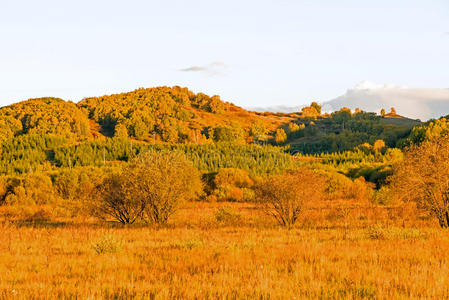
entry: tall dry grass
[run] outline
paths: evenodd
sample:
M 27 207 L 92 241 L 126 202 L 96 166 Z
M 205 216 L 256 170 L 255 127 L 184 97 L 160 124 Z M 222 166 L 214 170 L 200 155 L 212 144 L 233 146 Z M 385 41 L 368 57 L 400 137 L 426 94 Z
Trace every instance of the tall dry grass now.
M 432 221 L 411 212 L 412 208 L 383 208 L 336 201 L 320 203 L 308 210 L 295 228 L 288 230 L 281 228 L 252 205 L 241 203 L 191 203 L 166 226 L 157 228 L 146 225 L 137 225 L 124 227 L 109 223 L 97 224 L 88 220 L 70 221 L 47 216 L 43 218 L 16 218 L 13 223 L 5 207 L 1 213 L 0 238 L 0 299 L 252 299 L 383 299 L 426 298 L 443 299 L 449 296 L 449 235 Z M 222 215 L 238 216 L 238 224 L 223 221 Z

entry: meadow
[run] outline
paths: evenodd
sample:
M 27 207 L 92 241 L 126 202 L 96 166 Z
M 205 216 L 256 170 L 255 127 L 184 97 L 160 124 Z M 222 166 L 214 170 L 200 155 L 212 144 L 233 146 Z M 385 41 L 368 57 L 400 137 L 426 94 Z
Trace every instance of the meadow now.
M 2 206 L 0 232 L 0 299 L 261 299 L 421 299 L 426 298 L 441 299 L 449 297 L 449 237 L 446 231 L 439 228 L 437 222 L 412 206 L 382 206 L 345 200 L 322 201 L 305 210 L 295 227 L 289 230 L 277 224 L 253 204 L 230 202 L 189 202 L 164 226 L 141 224 L 124 226 L 111 222 L 99 222 L 88 217 L 64 218 L 51 216 L 51 211 L 43 207 L 27 207 L 22 209 Z
M 0 299 L 406 299 L 449 299 L 449 139 L 449 123 L 446 118 L 425 123 L 399 116 L 395 112 L 378 114 L 344 108 L 330 114 L 322 114 L 320 105 L 314 102 L 299 113 L 258 113 L 245 110 L 218 98 L 178 87 L 158 87 L 114 95 L 84 99 L 77 104 L 54 98 L 32 99 L 0 108 Z

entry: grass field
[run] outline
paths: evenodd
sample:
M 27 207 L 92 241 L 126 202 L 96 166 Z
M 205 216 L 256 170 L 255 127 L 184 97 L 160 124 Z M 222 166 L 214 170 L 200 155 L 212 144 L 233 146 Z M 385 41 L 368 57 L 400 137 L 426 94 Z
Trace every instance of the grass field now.
M 44 218 L 26 222 L 13 219 L 5 207 L 0 213 L 0 299 L 9 299 L 246 299 L 387 299 L 422 298 L 443 299 L 449 297 L 449 232 L 439 229 L 431 219 L 415 214 L 413 208 L 389 208 L 331 202 L 325 202 L 307 211 L 296 228 L 289 230 L 280 227 L 251 204 L 192 202 L 176 215 L 166 227 L 158 228 L 143 224 L 125 227 L 112 223 L 100 223 L 87 219 L 68 220 L 53 218 Z

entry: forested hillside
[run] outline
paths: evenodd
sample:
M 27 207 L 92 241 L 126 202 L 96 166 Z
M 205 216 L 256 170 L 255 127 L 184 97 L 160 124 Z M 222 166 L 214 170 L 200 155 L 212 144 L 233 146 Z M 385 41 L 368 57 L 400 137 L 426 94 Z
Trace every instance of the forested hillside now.
M 359 111 L 352 112 L 348 109 L 343 109 L 328 115 L 320 115 L 313 118 L 301 118 L 297 120 L 300 127 L 295 130 L 287 129 L 290 133 L 287 138 L 287 142 L 291 145 L 292 151 L 304 153 L 327 153 L 350 150 L 360 145 L 367 143 L 373 145 L 376 141 L 381 140 L 390 148 L 400 146 L 402 140 L 408 137 L 413 127 L 421 124 L 421 122 L 403 117 L 393 113 L 382 115 L 378 115 L 374 113 Z
M 86 112 L 82 111 L 75 103 L 65 101 L 58 98 L 38 98 L 21 102 L 8 106 L 0 108 L 0 142 L 4 141 L 12 137 L 29 134 L 53 134 L 76 140 L 84 140 L 90 138 L 91 134 L 89 120 Z
M 200 93 L 196 94 L 186 88 L 174 87 L 157 87 L 101 97 L 86 98 L 76 104 L 55 98 L 32 99 L 8 106 L 0 109 L 0 172 L 3 184 L 3 199 L 27 199 L 35 197 L 28 182 L 36 180 L 36 186 L 43 184 L 57 190 L 60 185 L 60 176 L 70 177 L 69 181 L 101 179 L 112 170 L 117 169 L 148 151 L 165 151 L 183 153 L 203 175 L 208 196 L 224 199 L 245 199 L 252 196 L 249 182 L 271 174 L 279 174 L 302 165 L 320 172 L 328 178 L 328 183 L 349 184 L 360 176 L 380 190 L 392 172 L 393 164 L 402 158 L 402 151 L 397 149 L 429 139 L 447 131 L 447 121 L 443 119 L 424 124 L 398 115 L 393 108 L 390 113 L 378 115 L 374 113 L 345 109 L 329 114 L 322 114 L 320 105 L 315 102 L 296 113 L 258 113 L 245 110 L 221 99 L 217 96 L 210 96 Z M 224 185 L 215 183 L 217 176 L 227 178 Z
M 178 150 L 185 153 L 202 172 L 216 172 L 221 168 L 238 168 L 259 175 L 291 168 L 291 163 L 285 154 L 318 155 L 327 153 L 342 156 L 338 153 L 360 153 L 352 157 L 363 155 L 363 164 L 368 163 L 370 171 L 353 171 L 362 168 L 361 161 L 351 161 L 355 165 L 339 170 L 354 179 L 358 174 L 378 184 L 378 175 L 371 175 L 372 171 L 390 166 L 390 159 L 372 160 L 366 156 L 386 153 L 388 148 L 402 147 L 421 141 L 427 136 L 434 136 L 448 128 L 445 119 L 425 124 L 397 115 L 393 108 L 389 114 L 378 115 L 374 113 L 345 109 L 329 114 L 322 114 L 320 106 L 315 102 L 296 113 L 287 114 L 259 113 L 247 111 L 228 102 L 222 101 L 219 96 L 210 96 L 200 93 L 196 94 L 186 88 L 176 87 L 159 87 L 106 96 L 87 98 L 76 104 L 56 98 L 46 98 L 32 99 L 0 108 L 0 173 L 5 174 L 22 174 L 40 171 L 47 172 L 61 168 L 92 166 L 102 167 L 117 162 L 125 162 L 150 148 Z M 274 146 L 270 148 L 248 146 L 253 143 Z
M 132 92 L 100 97 L 87 98 L 78 103 L 79 107 L 89 112 L 89 117 L 101 126 L 101 131 L 105 136 L 124 137 L 129 137 L 140 140 L 153 142 L 186 143 L 201 143 L 209 140 L 217 142 L 222 141 L 250 142 L 257 138 L 265 138 L 267 133 L 275 129 L 281 124 L 289 121 L 294 116 L 278 116 L 270 115 L 266 116 L 247 111 L 230 103 L 222 101 L 219 96 L 209 96 L 202 93 L 195 94 L 186 88 L 174 87 L 159 87 L 147 89 L 139 89 Z
M 222 101 L 219 96 L 209 96 L 202 93 L 194 93 L 186 88 L 176 87 L 156 87 L 158 88 L 140 89 L 131 92 L 98 97 L 86 98 L 76 104 L 55 98 L 46 98 L 32 99 L 8 106 L 0 109 L 0 142 L 26 135 L 54 135 L 66 139 L 67 144 L 75 144 L 86 141 L 114 137 L 154 143 L 192 143 L 197 144 L 219 142 L 252 143 L 265 143 L 281 145 L 292 145 L 291 152 L 312 153 L 330 152 L 351 150 L 364 143 L 373 144 L 376 140 L 383 139 L 388 147 L 396 147 L 401 139 L 407 138 L 413 126 L 421 122 L 401 117 L 393 113 L 381 115 L 357 110 L 353 112 L 346 108 L 331 114 L 322 114 L 320 106 L 316 103 L 304 108 L 301 112 L 288 114 L 258 113 L 245 110 L 228 102 Z

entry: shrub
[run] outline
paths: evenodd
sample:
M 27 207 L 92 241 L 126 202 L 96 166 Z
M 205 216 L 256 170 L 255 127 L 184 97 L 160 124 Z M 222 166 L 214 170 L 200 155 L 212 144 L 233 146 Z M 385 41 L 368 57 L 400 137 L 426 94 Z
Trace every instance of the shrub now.
M 378 190 L 374 193 L 374 195 L 373 200 L 375 204 L 386 205 L 390 205 L 397 204 L 397 200 L 392 193 L 390 187 L 388 186 L 383 186 Z
M 224 168 L 219 170 L 214 180 L 214 184 L 216 188 L 214 192 L 217 197 L 221 200 L 232 201 L 241 201 L 245 200 L 245 194 L 244 190 L 248 190 L 254 183 L 250 176 L 248 172 L 240 169 L 230 168 Z
M 352 180 L 342 174 L 335 172 L 324 172 L 325 184 L 325 192 L 326 196 L 330 199 L 343 198 L 349 198 L 352 185 Z
M 449 228 L 449 136 L 442 136 L 424 142 L 418 146 L 414 145 L 407 150 L 404 160 L 395 167 L 394 174 L 391 179 L 391 187 L 395 195 L 399 200 L 416 202 L 418 206 L 425 209 L 438 219 L 439 223 L 442 228 Z
M 93 243 L 92 247 L 97 254 L 111 253 L 115 253 L 121 251 L 123 243 L 123 241 L 118 239 L 113 235 L 108 234 L 110 235 L 105 235 L 100 239 L 97 242 Z
M 141 217 L 145 208 L 145 204 L 139 199 L 128 193 L 127 190 L 131 188 L 131 183 L 130 178 L 126 177 L 123 171 L 115 172 L 109 175 L 103 182 L 99 189 L 100 198 L 95 208 L 94 212 L 101 216 L 108 216 L 112 217 L 123 224 L 131 224 Z
M 249 174 L 249 173 L 243 170 L 234 168 L 224 168 L 220 169 L 215 177 L 214 182 L 217 187 L 228 185 L 232 185 L 241 188 L 246 188 L 251 187 L 254 183 Z
M 7 193 L 8 188 L 8 184 L 7 180 L 5 176 L 0 176 L 0 205 L 3 204 L 4 201 Z
M 323 192 L 324 180 L 322 176 L 306 168 L 300 168 L 296 170 L 282 175 L 274 175 L 269 177 L 257 185 L 256 190 L 256 199 L 262 206 L 267 213 L 272 216 L 282 225 L 290 228 L 295 224 L 306 205 L 311 202 L 319 200 L 322 196 Z
M 6 205 L 40 205 L 54 203 L 56 198 L 51 179 L 46 175 L 35 173 L 13 178 L 10 179 L 6 186 L 7 191 L 3 198 Z
M 158 224 L 162 224 L 166 223 L 169 217 L 182 205 L 184 201 L 192 199 L 202 193 L 202 189 L 201 174 L 183 154 L 177 152 L 151 151 L 142 154 L 126 168 L 126 176 L 131 179 L 131 184 L 127 192 L 144 203 L 146 217 L 151 221 Z
M 27 218 L 26 217 L 26 221 L 31 222 L 46 222 L 51 221 L 51 220 L 53 217 L 52 213 L 48 209 L 42 208 L 38 210 L 33 214 Z
M 200 174 L 190 161 L 183 155 L 177 152 L 157 151 L 150 151 L 140 155 L 126 166 L 119 173 L 115 173 L 108 177 L 101 187 L 101 196 L 98 209 L 103 214 L 111 216 L 122 223 L 132 223 L 141 218 L 154 223 L 161 224 L 166 223 L 170 216 L 177 211 L 184 201 L 194 198 L 202 192 L 202 184 Z
M 352 183 L 352 184 L 348 197 L 353 199 L 362 200 L 369 200 L 372 198 L 373 194 L 373 190 L 369 183 L 367 183 L 363 176 L 355 179 Z
M 218 222 L 230 224 L 234 224 L 240 221 L 241 219 L 241 215 L 235 212 L 234 211 L 231 207 L 220 207 L 215 213 L 215 217 L 217 221 Z
M 378 224 L 376 224 L 374 225 L 369 227 L 367 231 L 368 237 L 371 239 L 379 240 L 386 239 L 390 236 L 390 232 L 385 228 Z

